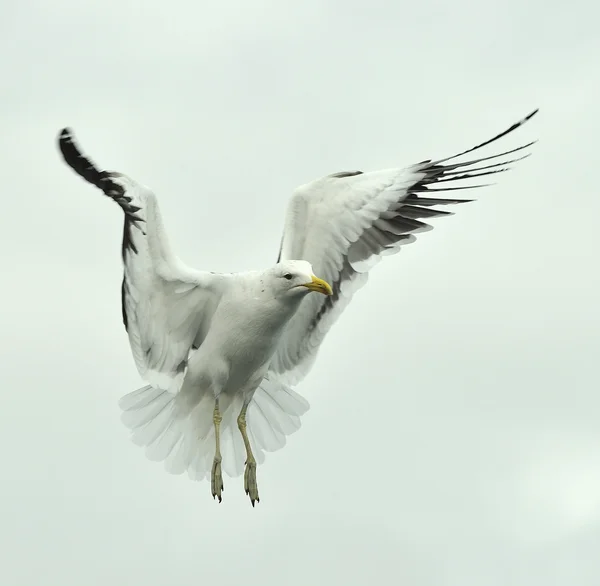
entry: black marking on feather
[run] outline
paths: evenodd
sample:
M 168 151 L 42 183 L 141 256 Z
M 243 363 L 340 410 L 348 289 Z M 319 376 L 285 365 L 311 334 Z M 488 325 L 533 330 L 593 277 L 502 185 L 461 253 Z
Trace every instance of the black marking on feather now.
M 344 258 L 344 263 L 341 270 L 339 271 L 336 281 L 330 284 L 332 288 L 333 294 L 324 298 L 317 313 L 311 321 L 308 327 L 308 333 L 311 333 L 326 313 L 332 309 L 339 299 L 341 295 L 341 285 L 346 279 L 350 279 L 354 272 L 347 258 Z
M 391 226 L 397 230 L 399 230 L 398 235 L 408 233 L 425 228 L 428 226 L 427 224 L 411 218 L 404 215 L 404 210 L 402 207 L 398 215 L 392 218 L 386 220 Z
M 531 156 L 531 152 L 527 154 L 516 158 L 501 162 L 474 168 L 470 169 L 470 172 L 476 172 L 489 169 L 495 168 L 500 166 L 507 165 L 523 160 Z M 443 175 L 447 177 L 450 176 L 463 174 L 465 172 L 462 170 L 456 170 L 452 171 L 445 171 Z M 456 166 L 452 167 L 455 168 Z
M 283 249 L 283 245 L 285 234 L 285 230 L 281 237 L 279 250 L 277 258 L 276 263 L 279 263 L 281 259 Z
M 141 208 L 131 203 L 132 198 L 128 196 L 124 187 L 113 179 L 119 175 L 116 173 L 100 170 L 90 159 L 86 157 L 76 143 L 72 131 L 68 128 L 63 128 L 58 137 L 58 145 L 65 162 L 79 175 L 87 181 L 101 190 L 104 194 L 112 199 L 120 206 L 124 213 L 124 221 L 121 254 L 125 263 L 127 250 L 137 255 L 138 251 L 134 243 L 132 235 L 132 228 L 135 227 L 145 234 L 140 225 L 144 220 L 136 214 Z M 121 307 L 123 324 L 127 332 L 129 328 L 129 320 L 126 308 L 126 298 L 129 292 L 126 278 L 124 275 L 121 286 Z
M 441 163 L 458 158 L 468 153 L 473 152 L 493 143 L 511 133 L 532 118 L 539 110 L 539 108 L 533 111 L 519 121 L 515 123 L 505 130 L 493 137 L 469 149 L 463 151 L 455 155 L 437 161 L 436 163 Z M 500 155 L 496 155 L 496 157 L 525 148 L 533 144 L 533 142 L 512 151 L 508 151 Z
M 494 155 L 448 164 L 443 164 L 489 145 L 509 134 L 530 120 L 539 111 L 536 109 L 518 122 L 491 138 L 473 147 L 452 156 L 434 161 L 430 160 L 415 166 L 416 170 L 425 173 L 424 177 L 408 190 L 409 194 L 403 203 L 413 203 L 419 206 L 446 205 L 456 203 L 464 203 L 473 200 L 457 200 L 441 199 L 437 200 L 427 197 L 420 197 L 421 193 L 429 195 L 441 191 L 456 191 L 490 186 L 489 184 L 467 185 L 452 187 L 442 187 L 437 184 L 453 181 L 461 181 L 498 173 L 504 172 L 510 169 L 509 165 L 530 156 L 529 154 L 483 166 L 476 166 L 480 163 L 505 157 L 509 155 L 523 150 L 533 145 L 535 140 L 526 144 Z M 402 214 L 402 207 L 398 212 Z
M 356 170 L 354 171 L 348 171 L 340 172 L 329 175 L 329 177 L 334 178 L 343 178 L 350 177 L 362 174 L 364 173 L 361 171 Z
M 500 159 L 523 150 L 533 145 L 536 141 L 497 154 L 461 162 L 448 163 L 491 144 L 511 133 L 532 118 L 539 111 L 536 109 L 518 122 L 492 138 L 450 157 L 437 160 L 428 159 L 412 167 L 415 172 L 422 173 L 423 177 L 412 185 L 398 202 L 398 209 L 392 209 L 380 218 L 401 234 L 395 234 L 391 247 L 411 238 L 411 233 L 427 225 L 417 219 L 452 214 L 430 207 L 441 205 L 451 205 L 471 202 L 471 199 L 457 199 L 430 197 L 437 192 L 481 188 L 489 185 L 469 185 L 450 187 L 437 185 L 455 181 L 461 181 L 504 172 L 510 169 L 508 165 L 527 158 L 529 154 L 523 156 L 479 166 L 483 162 Z M 308 333 L 312 332 L 324 315 L 334 307 L 341 295 L 341 284 L 351 280 L 356 274 L 346 255 L 341 269 L 332 283 L 333 295 L 323 299 L 317 312 L 308 327 Z M 385 238 L 372 238 L 376 234 L 367 235 L 369 231 L 375 229 L 386 233 L 385 224 L 379 226 L 375 224 L 363 232 L 366 246 L 372 247 L 374 255 L 380 253 L 391 246 L 384 244 Z M 343 177 L 352 175 L 336 174 L 330 177 Z M 373 242 L 380 247 L 380 251 L 373 247 Z M 366 237 L 371 236 L 370 241 Z
M 128 331 L 128 317 L 126 311 L 125 305 L 125 301 L 127 293 L 127 285 L 125 275 L 122 280 L 121 289 L 121 300 L 122 318 L 124 326 L 126 331 Z
M 415 194 L 410 194 L 404 201 L 403 203 L 409 204 L 413 203 L 419 206 L 427 206 L 425 207 L 440 205 L 451 205 L 463 203 L 469 203 L 475 201 L 471 199 L 459 199 L 437 198 L 432 198 L 419 196 Z
M 140 228 L 138 223 L 145 221 L 136 214 L 141 208 L 131 204 L 132 198 L 126 194 L 125 188 L 113 180 L 118 174 L 99 169 L 90 159 L 85 156 L 76 143 L 72 131 L 68 128 L 63 128 L 59 135 L 58 144 L 65 161 L 73 170 L 91 184 L 102 190 L 104 194 L 114 200 L 122 209 L 125 216 L 122 245 L 122 254 L 124 261 L 126 252 L 130 250 L 134 253 L 138 252 L 134 244 L 131 231 L 133 226 Z
M 472 185 L 456 187 L 449 187 L 429 188 L 427 183 L 423 184 L 417 184 L 413 187 L 408 190 L 412 193 L 420 193 L 424 192 L 431 193 L 446 191 L 457 191 L 469 189 L 474 189 L 491 186 L 493 184 L 484 184 Z M 437 179 L 433 181 L 430 183 L 437 185 L 441 181 Z
M 401 209 L 401 213 L 403 218 L 417 219 L 434 217 L 441 216 L 452 215 L 452 212 L 451 212 L 413 205 L 404 205 Z
M 443 178 L 437 180 L 438 183 L 454 181 L 458 181 L 462 180 L 467 179 L 492 175 L 508 171 L 512 167 L 500 167 L 502 168 L 480 172 L 474 172 L 464 173 L 452 172 L 449 174 L 444 174 Z
M 504 152 L 497 154 L 470 160 L 459 163 L 455 163 L 448 165 L 440 163 L 451 160 L 461 155 L 459 155 L 436 161 L 429 161 L 423 165 L 419 164 L 417 167 L 421 166 L 425 167 L 429 166 L 433 170 L 434 168 L 442 171 L 445 173 L 451 170 L 457 169 L 461 167 L 467 167 L 474 164 L 503 157 L 525 149 L 533 145 L 537 141 L 533 141 L 526 144 Z M 522 157 L 508 161 L 495 164 L 497 165 L 505 165 L 515 161 L 520 160 L 529 156 L 529 154 Z M 470 150 L 464 152 L 472 152 Z

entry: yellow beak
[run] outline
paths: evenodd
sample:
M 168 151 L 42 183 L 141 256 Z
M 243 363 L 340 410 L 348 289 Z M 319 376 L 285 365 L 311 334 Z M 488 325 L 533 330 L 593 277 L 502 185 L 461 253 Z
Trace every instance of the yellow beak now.
M 312 291 L 318 292 L 329 296 L 333 294 L 331 286 L 325 281 L 313 275 L 311 282 L 301 285 L 307 288 Z

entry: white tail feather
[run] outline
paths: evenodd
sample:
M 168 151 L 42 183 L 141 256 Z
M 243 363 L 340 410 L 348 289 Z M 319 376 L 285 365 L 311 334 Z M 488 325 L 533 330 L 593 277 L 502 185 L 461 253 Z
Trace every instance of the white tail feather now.
M 153 461 L 164 461 L 166 470 L 173 474 L 181 474 L 186 471 L 192 480 L 202 480 L 210 475 L 215 449 L 213 421 L 214 397 L 206 394 L 190 403 L 182 393 L 174 394 L 148 385 L 126 395 L 120 400 L 119 405 L 123 411 L 122 421 L 132 432 L 132 439 L 135 444 L 146 448 L 146 456 Z M 308 402 L 285 384 L 265 378 L 256 391 L 248 408 L 247 417 L 248 434 L 253 452 L 259 465 L 265 460 L 264 452 L 272 452 L 284 447 L 287 437 L 301 427 L 300 417 L 310 408 Z M 223 419 L 221 425 L 221 449 L 223 470 L 230 477 L 237 477 L 243 472 L 246 456 L 242 438 L 237 426 L 237 417 L 243 405 L 243 398 L 239 395 L 229 396 L 223 395 L 218 398 Z

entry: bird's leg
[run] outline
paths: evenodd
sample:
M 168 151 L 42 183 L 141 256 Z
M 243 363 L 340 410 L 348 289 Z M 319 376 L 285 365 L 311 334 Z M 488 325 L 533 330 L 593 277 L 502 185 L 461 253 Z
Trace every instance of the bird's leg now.
M 247 457 L 245 462 L 244 487 L 246 494 L 249 495 L 253 508 L 256 502 L 260 502 L 257 485 L 256 472 L 257 463 L 253 454 L 247 433 L 246 414 L 248 405 L 245 403 L 237 419 L 238 426 L 244 442 Z
M 211 475 L 211 487 L 213 498 L 217 497 L 220 503 L 222 500 L 222 491 L 224 490 L 221 467 L 221 463 L 222 459 L 220 449 L 220 425 L 222 420 L 222 416 L 219 409 L 219 401 L 217 397 L 215 400 L 215 405 L 213 415 L 213 421 L 215 433 L 215 453 Z

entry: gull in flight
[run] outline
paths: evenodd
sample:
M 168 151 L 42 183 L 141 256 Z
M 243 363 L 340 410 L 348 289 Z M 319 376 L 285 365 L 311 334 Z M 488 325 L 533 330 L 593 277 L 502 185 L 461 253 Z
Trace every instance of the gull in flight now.
M 287 436 L 300 428 L 300 417 L 308 410 L 308 402 L 291 388 L 309 372 L 324 337 L 356 292 L 366 282 L 369 270 L 385 255 L 393 254 L 415 240 L 415 234 L 431 228 L 423 220 L 451 214 L 445 207 L 473 200 L 454 198 L 454 191 L 484 187 L 470 184 L 468 180 L 503 172 L 528 155 L 523 153 L 536 141 L 495 154 L 459 160 L 515 131 L 535 115 L 536 110 L 506 130 L 484 142 L 451 157 L 423 161 L 410 166 L 370 172 L 352 171 L 335 173 L 297 188 L 289 201 L 277 263 L 263 270 L 238 273 L 220 273 L 190 269 L 175 255 L 169 244 L 154 191 L 123 173 L 101 170 L 78 148 L 71 130 L 66 128 L 59 133 L 58 146 L 68 166 L 118 204 L 124 213 L 122 256 L 124 271 L 121 289 L 122 317 L 137 369 L 147 385 L 121 398 L 122 421 L 131 429 L 133 442 L 145 448 L 148 459 L 164 462 L 166 469 L 176 475 L 187 471 L 192 480 L 210 478 L 212 495 L 222 502 L 223 471 L 233 478 L 244 473 L 244 487 L 253 507 L 259 500 L 256 471 L 266 452 L 284 447 Z

